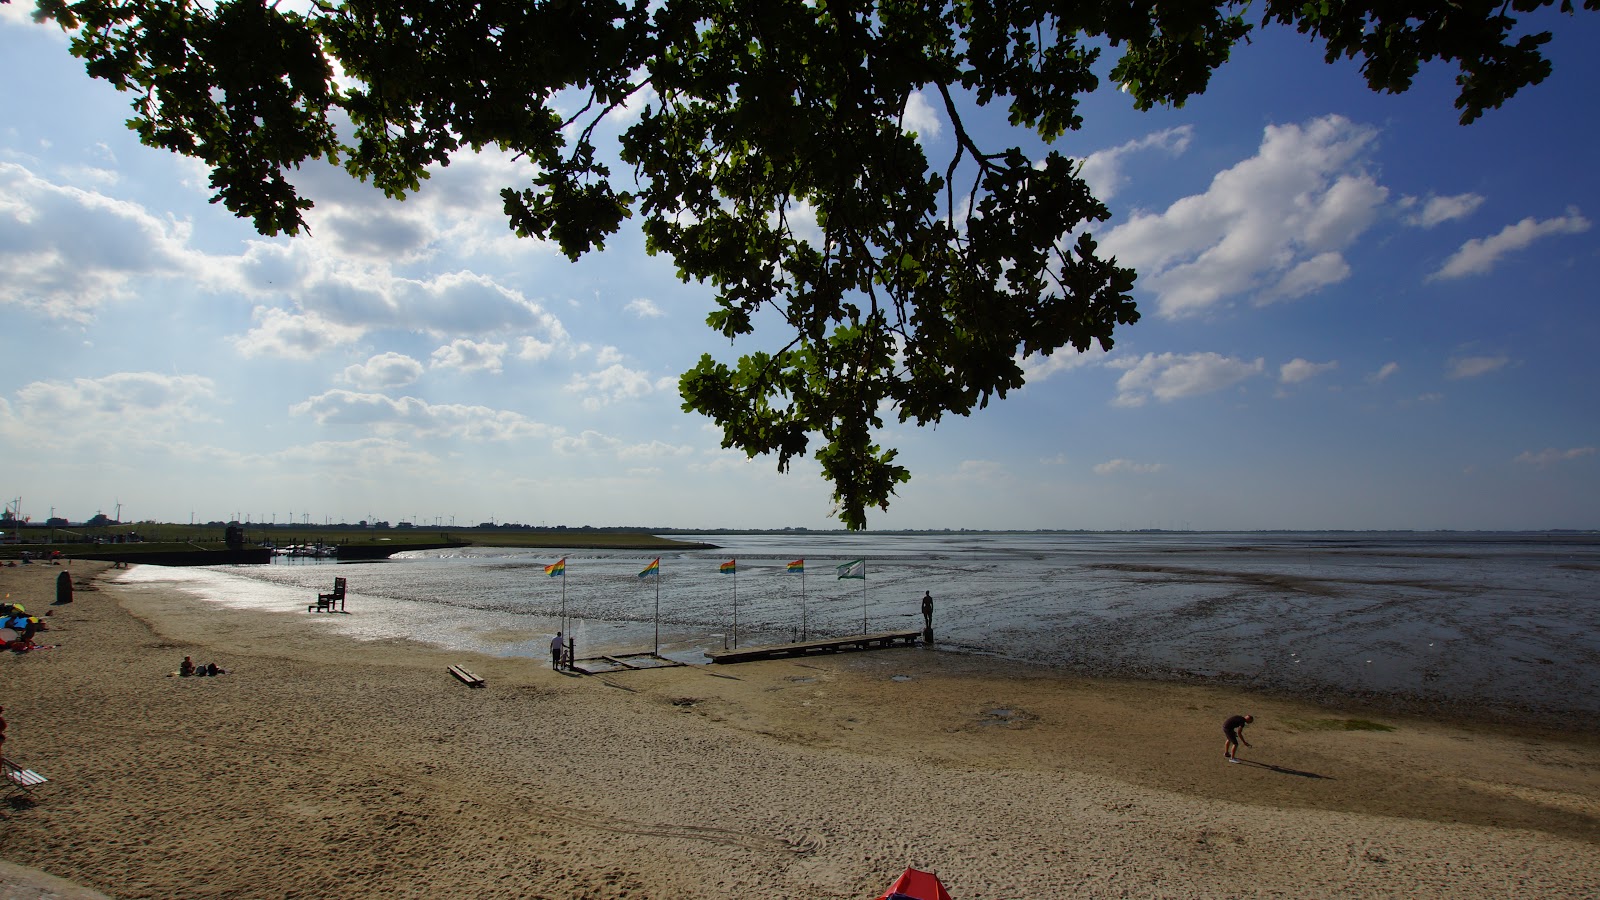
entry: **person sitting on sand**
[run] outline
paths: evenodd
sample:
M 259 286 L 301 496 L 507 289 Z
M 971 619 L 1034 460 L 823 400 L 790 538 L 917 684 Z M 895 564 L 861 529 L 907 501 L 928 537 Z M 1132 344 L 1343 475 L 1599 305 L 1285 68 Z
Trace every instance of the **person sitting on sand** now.
M 190 656 L 185 656 L 177 673 L 183 677 L 188 677 L 193 675 L 195 671 L 195 665 Z
M 1247 747 L 1252 746 L 1242 738 L 1242 729 L 1247 725 L 1253 722 L 1253 715 L 1233 715 L 1223 723 L 1225 738 L 1225 758 L 1230 762 L 1239 762 L 1235 755 L 1238 746 L 1241 742 Z
M 205 669 L 207 676 L 216 676 L 222 674 L 226 674 L 226 670 L 221 669 L 216 663 L 213 662 L 206 664 Z

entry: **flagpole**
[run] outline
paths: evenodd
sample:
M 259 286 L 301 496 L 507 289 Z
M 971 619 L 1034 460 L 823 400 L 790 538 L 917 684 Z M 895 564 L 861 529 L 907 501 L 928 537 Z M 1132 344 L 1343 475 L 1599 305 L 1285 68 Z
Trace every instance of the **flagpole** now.
M 862 567 L 863 597 L 863 635 L 867 634 L 867 581 L 866 577 L 867 571 L 865 560 L 863 560 Z
M 737 650 L 738 644 L 737 594 L 737 566 L 733 571 L 733 625 L 732 630 L 733 644 L 733 648 Z
M 660 592 L 660 578 L 659 557 L 656 562 L 655 580 L 656 584 L 655 617 L 655 647 L 652 655 L 659 656 L 659 614 Z
M 802 579 L 802 633 L 801 637 L 802 641 L 808 640 L 808 627 L 805 586 L 805 574 L 803 566 L 801 571 Z

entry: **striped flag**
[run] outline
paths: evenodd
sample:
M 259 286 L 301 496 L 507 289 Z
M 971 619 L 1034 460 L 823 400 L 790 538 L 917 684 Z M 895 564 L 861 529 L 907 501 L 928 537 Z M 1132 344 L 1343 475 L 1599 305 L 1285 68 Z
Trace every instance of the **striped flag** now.
M 656 558 L 638 574 L 638 578 L 645 578 L 654 575 L 659 575 L 660 564 L 660 559 Z
M 719 573 L 724 574 L 736 574 L 736 560 L 730 560 L 719 565 Z
M 859 559 L 838 566 L 838 579 L 865 579 L 866 575 L 866 563 L 864 559 Z
M 557 562 L 544 567 L 545 575 L 553 577 L 564 576 L 565 566 L 565 557 Z
M 786 571 L 789 573 L 804 573 L 804 559 L 792 561 L 786 565 Z

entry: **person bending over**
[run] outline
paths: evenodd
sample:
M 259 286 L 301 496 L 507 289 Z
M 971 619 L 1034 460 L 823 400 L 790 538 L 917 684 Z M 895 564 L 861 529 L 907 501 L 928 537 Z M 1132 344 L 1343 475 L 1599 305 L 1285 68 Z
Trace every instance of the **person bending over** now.
M 1252 746 L 1242 738 L 1242 729 L 1253 722 L 1253 715 L 1233 715 L 1222 723 L 1226 740 L 1224 752 L 1226 759 L 1230 762 L 1238 762 L 1235 754 L 1241 742 L 1247 747 Z

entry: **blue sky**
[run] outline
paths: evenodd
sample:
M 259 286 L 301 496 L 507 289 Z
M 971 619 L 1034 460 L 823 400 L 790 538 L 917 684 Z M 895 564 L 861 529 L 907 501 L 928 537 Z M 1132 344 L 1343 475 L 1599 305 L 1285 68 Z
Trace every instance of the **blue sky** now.
M 914 474 L 888 512 L 869 514 L 870 528 L 1523 529 L 1600 527 L 1600 307 L 1600 180 L 1593 161 L 1600 16 L 1552 17 L 1554 76 L 1468 128 L 1457 125 L 1451 71 L 1429 68 L 1406 96 L 1371 94 L 1351 64 L 1324 65 L 1320 50 L 1281 30 L 1258 35 L 1185 109 L 1139 113 L 1114 90 L 1087 99 L 1084 129 L 1061 140 L 1115 215 L 1095 231 L 1104 251 L 1137 268 L 1142 321 L 1119 332 L 1112 352 L 1026 360 L 1030 384 L 979 414 L 923 429 L 890 423 L 883 436 Z M 194 162 L 140 146 L 124 125 L 127 98 L 85 75 L 58 30 L 27 21 L 28 3 L 0 6 L 0 68 L 13 88 L 0 97 L 0 352 L 0 493 L 34 520 L 121 512 L 124 520 L 386 521 L 716 527 L 835 527 L 828 487 L 809 460 L 780 475 L 773 460 L 721 449 L 719 430 L 680 409 L 675 380 L 706 351 L 730 361 L 741 351 L 706 328 L 710 290 L 678 281 L 668 260 L 648 257 L 633 230 L 575 265 L 541 242 L 513 238 L 500 215 L 499 188 L 523 185 L 528 174 L 502 155 L 463 156 L 400 204 L 318 164 L 294 178 L 315 202 L 309 237 L 266 239 L 208 202 L 204 171 Z M 951 152 L 950 126 L 928 107 L 910 110 L 931 159 Z M 988 146 L 1044 147 L 974 119 Z

